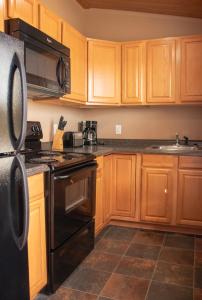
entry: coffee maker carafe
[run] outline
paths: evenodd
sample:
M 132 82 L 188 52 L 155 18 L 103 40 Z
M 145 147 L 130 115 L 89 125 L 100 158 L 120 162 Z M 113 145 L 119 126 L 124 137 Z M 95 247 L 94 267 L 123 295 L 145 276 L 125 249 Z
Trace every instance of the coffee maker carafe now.
M 81 130 L 83 134 L 84 145 L 97 145 L 97 121 L 82 121 L 80 125 L 81 125 Z

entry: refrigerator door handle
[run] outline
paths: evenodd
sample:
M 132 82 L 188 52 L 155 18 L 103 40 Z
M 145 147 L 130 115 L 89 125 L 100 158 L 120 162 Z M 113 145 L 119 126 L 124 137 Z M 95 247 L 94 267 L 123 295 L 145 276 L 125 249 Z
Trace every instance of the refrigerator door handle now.
M 9 107 L 8 111 L 9 127 L 11 142 L 14 148 L 17 152 L 22 148 L 26 136 L 27 116 L 27 93 L 26 74 L 24 64 L 21 63 L 17 53 L 15 53 L 12 60 L 10 68 L 9 81 L 8 103 L 8 107 Z M 22 107 L 21 122 L 21 128 L 20 132 L 19 137 L 16 137 L 15 132 L 15 126 L 13 118 L 14 101 L 13 96 L 14 82 L 14 78 L 16 70 L 18 70 L 20 75 L 20 79 L 21 87 L 18 88 L 21 90 L 21 102 Z
M 26 246 L 28 237 L 29 227 L 29 199 L 28 184 L 26 171 L 24 163 L 21 158 L 20 155 L 16 155 L 15 161 L 17 166 L 18 167 L 22 177 L 22 199 L 23 203 L 22 208 L 23 206 L 23 211 L 21 215 L 23 219 L 22 221 L 23 227 L 22 232 L 20 236 L 17 235 L 14 228 L 14 224 L 11 220 L 11 229 L 13 238 L 19 250 L 21 250 Z

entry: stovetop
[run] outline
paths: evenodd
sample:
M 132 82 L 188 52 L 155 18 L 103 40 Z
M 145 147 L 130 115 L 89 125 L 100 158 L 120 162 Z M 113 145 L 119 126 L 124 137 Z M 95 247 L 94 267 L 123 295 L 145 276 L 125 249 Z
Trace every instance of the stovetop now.
M 58 151 L 38 150 L 32 150 L 28 149 L 24 151 L 25 157 L 27 163 L 38 164 L 47 164 L 52 170 L 64 168 L 79 164 L 86 163 L 84 162 L 92 161 L 95 157 L 95 156 L 91 154 L 73 153 L 62 151 Z

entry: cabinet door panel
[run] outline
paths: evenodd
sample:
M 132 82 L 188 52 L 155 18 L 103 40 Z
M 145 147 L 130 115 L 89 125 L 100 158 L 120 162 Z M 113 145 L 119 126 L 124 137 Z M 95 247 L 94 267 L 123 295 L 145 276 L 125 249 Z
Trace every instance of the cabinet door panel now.
M 136 156 L 124 155 L 119 156 L 115 155 L 113 158 L 113 199 L 112 214 L 116 216 L 122 216 L 133 217 L 135 214 L 135 186 L 136 172 L 135 168 Z
M 39 29 L 54 39 L 60 42 L 61 42 L 62 37 L 61 33 L 62 29 L 62 23 L 60 18 L 47 8 L 41 4 L 40 3 L 39 10 Z
M 172 190 L 173 186 L 172 181 L 172 171 L 167 169 L 157 169 L 143 168 L 142 173 L 142 188 L 141 219 L 144 221 L 149 221 L 163 223 L 171 223 L 172 204 L 173 206 L 172 199 L 173 192 Z
M 96 206 L 95 225 L 95 232 L 96 234 L 103 228 L 104 224 L 104 217 L 103 212 L 104 214 L 103 195 L 103 157 L 101 156 L 96 159 L 98 165 L 96 179 Z
M 23 20 L 33 26 L 37 27 L 38 12 L 37 11 L 37 1 L 35 0 L 8 0 L 8 17 L 11 18 L 19 18 Z
M 120 103 L 121 97 L 121 60 L 121 45 L 118 43 L 109 42 L 101 41 L 89 41 L 88 44 L 88 102 L 111 104 L 116 104 Z
M 85 102 L 87 101 L 87 39 L 81 34 L 67 23 L 63 23 L 63 27 L 62 42 L 65 45 L 70 48 L 71 62 L 71 94 L 64 96 L 67 98 Z
M 112 160 L 112 156 L 110 155 L 104 157 L 103 172 L 103 204 L 104 218 L 104 222 L 106 223 L 110 220 L 111 214 L 112 196 L 112 173 L 113 169 Z
M 144 102 L 146 93 L 145 88 L 145 82 L 146 80 L 145 75 L 146 57 L 145 53 L 146 51 L 146 47 L 145 43 L 126 43 L 122 45 L 122 94 L 122 103 L 129 104 L 136 104 Z
M 4 31 L 4 8 L 5 0 L 0 0 L 0 31 L 4 32 L 2 31 Z
M 178 190 L 177 221 L 178 224 L 191 225 L 202 226 L 202 171 L 194 170 L 179 170 Z
M 151 41 L 147 43 L 147 102 L 152 103 L 166 103 L 175 102 L 175 74 L 176 70 L 175 55 L 175 40 L 160 40 L 158 41 Z
M 39 174 L 28 178 L 29 185 L 30 205 L 30 219 L 28 241 L 28 248 L 29 270 L 30 297 L 30 298 L 34 299 L 41 289 L 46 285 L 47 281 L 47 274 L 46 251 L 46 246 L 45 223 L 45 213 L 43 183 L 43 174 Z M 41 182 L 39 186 L 36 185 L 37 182 Z
M 181 40 L 181 68 L 180 72 L 181 78 L 181 93 L 180 97 L 182 102 L 193 102 L 202 101 L 202 36 L 194 38 L 186 38 Z

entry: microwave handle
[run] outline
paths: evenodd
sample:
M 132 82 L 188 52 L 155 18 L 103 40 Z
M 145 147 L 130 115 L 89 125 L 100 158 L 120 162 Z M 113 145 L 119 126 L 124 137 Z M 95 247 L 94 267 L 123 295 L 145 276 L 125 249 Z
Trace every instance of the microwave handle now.
M 62 87 L 63 82 L 62 84 L 61 74 L 62 62 L 62 57 L 60 57 L 58 61 L 58 63 L 56 69 L 56 75 L 59 86 Z

